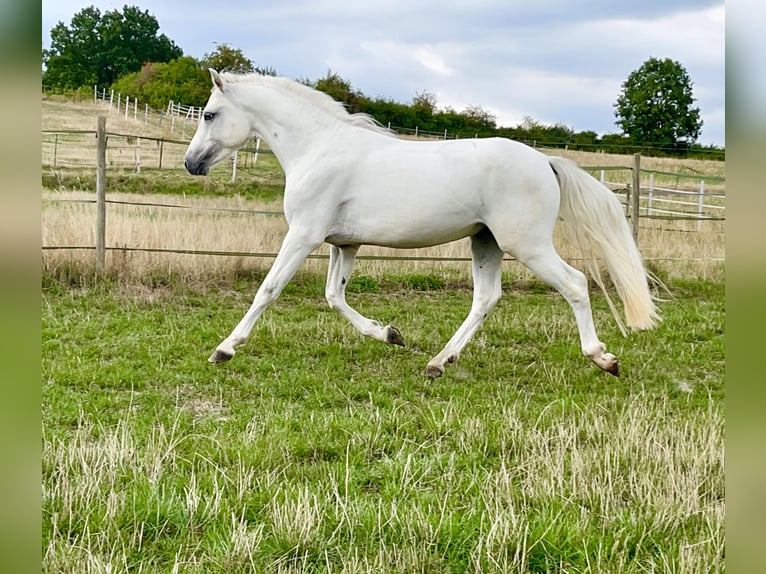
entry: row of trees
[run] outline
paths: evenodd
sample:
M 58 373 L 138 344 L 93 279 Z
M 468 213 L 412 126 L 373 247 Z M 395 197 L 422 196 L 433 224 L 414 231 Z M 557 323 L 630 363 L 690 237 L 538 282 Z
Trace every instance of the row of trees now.
M 651 58 L 629 76 L 615 105 L 615 116 L 622 133 L 600 136 L 592 131 L 576 132 L 564 125 L 543 125 L 528 117 L 516 127 L 497 126 L 495 116 L 478 106 L 470 106 L 461 111 L 438 107 L 436 97 L 428 91 L 416 93 L 411 102 L 403 103 L 383 98 L 371 98 L 354 89 L 350 81 L 331 71 L 318 80 L 300 80 L 343 102 L 350 111 L 367 113 L 385 125 L 442 133 L 446 130 L 450 136 L 475 137 L 501 136 L 541 145 L 622 153 L 703 154 L 707 157 L 723 157 L 723 149 L 696 145 L 702 126 L 699 108 L 694 106 L 691 80 L 682 65 L 669 59 Z M 102 13 L 92 6 L 76 13 L 68 26 L 60 22 L 51 30 L 51 47 L 43 52 L 43 87 L 51 91 L 90 90 L 94 85 L 113 90 L 148 103 L 152 108 L 163 109 L 171 99 L 188 105 L 203 106 L 209 96 L 210 82 L 207 68 L 245 73 L 256 72 L 275 75 L 276 69 L 258 66 L 237 49 L 223 43 L 199 60 L 188 56 L 160 31 L 156 17 L 134 6 Z
M 109 86 L 124 75 L 139 70 L 145 62 L 169 62 L 183 55 L 183 51 L 163 34 L 158 34 L 159 24 L 153 15 L 134 6 L 125 6 L 122 12 L 114 10 L 103 13 L 92 5 L 75 14 L 68 27 L 60 21 L 51 31 L 50 48 L 42 52 L 44 69 L 43 84 L 58 89 L 76 89 L 83 86 Z

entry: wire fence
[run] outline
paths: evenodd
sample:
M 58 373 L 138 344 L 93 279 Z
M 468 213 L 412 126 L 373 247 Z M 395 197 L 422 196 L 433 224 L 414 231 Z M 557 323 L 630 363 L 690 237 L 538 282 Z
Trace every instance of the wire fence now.
M 185 151 L 190 141 L 157 136 L 134 135 L 111 132 L 106 132 L 109 142 L 105 161 L 108 168 L 113 171 L 133 173 L 141 173 L 145 170 L 182 170 Z M 80 169 L 89 170 L 96 167 L 95 160 L 97 145 L 95 131 L 66 130 L 43 130 L 41 140 L 42 169 L 44 174 L 59 173 Z M 261 140 L 253 138 L 230 158 L 232 183 L 237 177 L 237 170 L 253 168 L 261 155 L 273 155 L 270 149 L 261 149 Z
M 683 224 L 670 231 L 691 232 L 700 231 L 705 223 L 725 221 L 725 177 L 701 176 L 639 169 L 638 196 L 632 196 L 631 191 L 635 181 L 634 168 L 619 166 L 584 166 L 586 170 L 615 192 L 625 208 L 626 217 L 636 222 L 656 219 Z M 104 166 L 108 174 L 127 173 L 141 173 L 148 170 L 183 170 L 183 156 L 188 146 L 189 140 L 105 132 L 103 142 Z M 99 143 L 96 131 L 80 130 L 42 131 L 42 173 L 92 173 L 98 162 Z M 136 206 L 145 209 L 173 209 L 206 211 L 212 213 L 233 213 L 282 218 L 282 211 L 192 206 L 177 202 L 147 202 L 105 198 L 104 205 Z M 106 245 L 103 237 L 102 251 L 170 253 L 197 255 L 274 258 L 276 251 L 232 251 L 212 249 L 175 249 L 158 247 Z M 248 176 L 258 173 L 258 156 L 272 153 L 254 138 L 232 158 L 232 182 L 237 176 L 237 166 L 249 169 Z M 407 256 L 374 256 L 359 256 L 363 259 L 418 261 L 470 261 L 469 257 Z M 43 245 L 42 250 L 97 250 L 97 245 Z M 96 203 L 97 199 L 62 199 L 48 198 L 48 202 Z M 104 229 L 103 223 L 94 222 L 95 229 Z M 311 257 L 322 259 L 327 255 L 316 254 Z M 634 225 L 634 234 L 640 226 Z M 189 112 L 190 121 L 194 116 Z

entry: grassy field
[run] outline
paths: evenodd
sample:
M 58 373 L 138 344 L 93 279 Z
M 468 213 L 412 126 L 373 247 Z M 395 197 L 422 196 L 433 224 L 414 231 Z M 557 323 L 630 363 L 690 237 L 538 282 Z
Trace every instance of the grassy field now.
M 469 263 L 360 261 L 348 288 L 348 301 L 366 315 L 399 327 L 408 346 L 392 347 L 364 339 L 323 301 L 326 260 L 310 260 L 257 324 L 249 342 L 230 363 L 211 365 L 205 360 L 246 311 L 271 259 L 114 251 L 108 254 L 106 275 L 95 278 L 91 251 L 44 251 L 42 258 L 42 555 L 44 572 L 345 572 L 620 572 L 724 572 L 724 226 L 708 221 L 701 233 L 692 225 L 670 232 L 658 224 L 642 229 L 639 247 L 670 291 L 660 305 L 665 321 L 654 331 L 621 336 L 600 293 L 591 292 L 599 336 L 621 360 L 621 378 L 607 376 L 580 354 L 573 314 L 564 300 L 513 262 L 504 263 L 503 301 L 443 378 L 430 382 L 421 371 L 466 316 L 471 302 Z M 110 204 L 107 218 L 109 246 L 274 251 L 286 229 L 280 217 L 211 210 L 279 210 L 280 169 L 267 159 L 232 183 L 221 170 L 206 179 L 188 177 L 176 169 L 111 176 L 108 197 L 119 201 L 183 204 L 186 210 Z M 59 200 L 92 200 L 91 171 L 77 167 L 43 171 L 42 245 L 92 245 L 94 205 Z M 43 101 L 44 129 L 95 123 L 94 105 Z M 722 176 L 723 166 L 663 162 L 663 171 L 704 170 Z M 465 242 L 405 254 L 467 256 Z M 583 164 L 604 165 L 602 158 L 576 158 Z
M 365 313 L 399 326 L 409 346 L 402 350 L 364 339 L 324 304 L 321 277 L 304 272 L 257 326 L 249 345 L 229 364 L 214 366 L 204 360 L 248 304 L 255 284 L 241 280 L 234 289 L 201 291 L 178 285 L 160 289 L 107 285 L 76 290 L 47 278 L 43 293 L 43 555 L 45 572 L 319 572 L 722 572 L 724 539 L 723 412 L 723 287 L 713 282 L 673 283 L 676 299 L 663 306 L 665 321 L 658 330 L 621 339 L 600 296 L 593 299 L 601 336 L 621 358 L 624 374 L 619 380 L 604 374 L 579 355 L 573 318 L 563 299 L 538 285 L 506 281 L 506 298 L 446 377 L 432 382 L 420 375 L 425 363 L 455 329 L 470 306 L 470 291 L 457 288 L 418 291 L 393 278 L 374 293 L 363 279 L 351 285 L 350 301 Z

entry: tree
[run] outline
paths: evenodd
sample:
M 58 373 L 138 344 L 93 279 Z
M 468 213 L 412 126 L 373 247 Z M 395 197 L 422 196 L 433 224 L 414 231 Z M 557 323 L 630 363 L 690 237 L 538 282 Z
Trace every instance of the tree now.
M 485 110 L 481 106 L 469 105 L 465 109 L 461 114 L 465 119 L 465 129 L 468 130 L 470 135 L 476 135 L 485 137 L 494 135 L 496 128 L 496 116 L 490 112 Z M 470 134 L 471 130 L 475 134 Z
M 73 17 L 69 28 L 59 21 L 51 31 L 51 48 L 43 51 L 43 63 L 45 68 L 42 80 L 43 86 L 47 88 L 75 88 L 85 85 L 98 83 L 97 71 L 101 63 L 98 57 L 99 47 L 99 41 L 96 33 L 96 29 L 101 18 L 101 12 L 96 8 L 91 6 L 82 10 Z
M 696 141 L 700 134 L 702 125 L 699 108 L 694 106 L 692 83 L 686 70 L 681 64 L 670 59 L 650 58 L 639 68 L 631 73 L 622 85 L 622 91 L 614 105 L 617 124 L 633 141 L 674 148 L 685 147 Z
M 167 63 L 147 63 L 140 72 L 126 75 L 117 80 L 112 86 L 115 91 L 149 104 L 151 108 L 164 109 L 170 100 L 181 103 L 185 105 L 204 106 L 210 94 L 211 85 L 209 71 L 192 57 L 184 56 Z
M 269 66 L 263 67 L 255 65 L 253 61 L 246 57 L 243 53 L 241 49 L 234 48 L 225 43 L 217 45 L 216 50 L 209 54 L 205 54 L 199 63 L 206 69 L 212 68 L 218 71 L 226 71 L 239 74 L 254 73 L 271 76 L 276 76 L 277 72 L 274 68 Z
M 209 54 L 205 54 L 200 63 L 206 68 L 212 68 L 218 71 L 225 71 L 242 74 L 255 72 L 256 68 L 252 61 L 245 56 L 240 49 L 231 48 L 228 44 L 218 44 L 215 51 Z
M 184 52 L 162 33 L 158 35 L 159 25 L 154 15 L 137 7 L 125 5 L 121 13 L 115 9 L 101 14 L 100 10 L 92 6 L 85 8 L 73 16 L 69 26 L 59 22 L 51 31 L 51 44 L 49 49 L 43 51 L 43 85 L 49 89 L 74 89 L 89 85 L 109 86 L 121 76 L 140 71 L 144 64 L 150 62 L 168 62 L 182 56 Z
M 421 92 L 416 92 L 416 95 L 412 99 L 412 106 L 416 111 L 428 116 L 433 116 L 436 111 L 437 103 L 437 99 L 434 94 L 425 90 Z
M 359 92 L 352 90 L 351 82 L 345 79 L 338 74 L 328 69 L 324 78 L 317 80 L 313 87 L 329 95 L 335 100 L 344 104 L 350 113 L 356 113 L 360 111 L 360 100 L 362 96 Z

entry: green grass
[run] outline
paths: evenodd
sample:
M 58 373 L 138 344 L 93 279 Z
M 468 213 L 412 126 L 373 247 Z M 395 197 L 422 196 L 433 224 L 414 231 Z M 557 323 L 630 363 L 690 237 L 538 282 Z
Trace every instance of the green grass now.
M 182 166 L 175 168 L 165 167 L 161 169 L 144 166 L 139 174 L 130 169 L 110 166 L 105 185 L 106 194 L 122 193 L 153 194 L 199 197 L 239 196 L 244 198 L 265 201 L 281 200 L 284 189 L 284 172 L 274 156 L 267 153 L 261 153 L 256 165 L 252 165 L 252 161 L 247 154 L 242 154 L 242 160 L 235 181 L 231 181 L 232 172 L 230 166 L 220 166 L 205 177 L 191 177 Z M 55 169 L 45 165 L 40 179 L 43 189 L 52 191 L 61 190 L 96 191 L 96 176 L 94 167 L 73 168 L 69 166 Z
M 621 359 L 623 375 L 618 380 L 600 371 L 580 355 L 574 320 L 564 299 L 548 290 L 504 279 L 505 297 L 455 365 L 449 365 L 445 376 L 431 382 L 420 373 L 454 331 L 470 308 L 471 290 L 441 283 L 435 275 L 360 277 L 350 283 L 349 302 L 362 313 L 400 328 L 408 346 L 403 349 L 364 339 L 323 301 L 323 277 L 299 275 L 257 324 L 249 342 L 230 363 L 211 365 L 205 359 L 245 312 L 257 287 L 257 279 L 241 278 L 231 286 L 204 289 L 170 281 L 162 286 L 87 284 L 75 287 L 44 277 L 42 302 L 43 356 L 43 570 L 47 572 L 326 572 L 714 572 L 723 570 L 723 512 L 724 288 L 717 282 L 671 282 L 674 299 L 661 305 L 666 319 L 658 329 L 621 338 L 599 293 L 592 293 L 600 337 Z
M 235 196 L 264 201 L 281 200 L 285 182 L 281 179 L 255 178 L 240 175 L 235 182 L 230 182 L 230 174 L 225 174 L 221 169 L 216 173 L 216 177 L 204 177 L 192 178 L 175 170 L 145 170 L 140 174 L 114 174 L 106 180 L 106 193 L 160 194 L 164 195 L 198 197 Z M 42 185 L 45 190 L 78 190 L 95 192 L 96 188 L 95 176 L 92 170 L 42 173 Z

